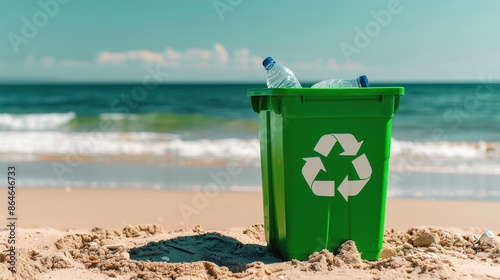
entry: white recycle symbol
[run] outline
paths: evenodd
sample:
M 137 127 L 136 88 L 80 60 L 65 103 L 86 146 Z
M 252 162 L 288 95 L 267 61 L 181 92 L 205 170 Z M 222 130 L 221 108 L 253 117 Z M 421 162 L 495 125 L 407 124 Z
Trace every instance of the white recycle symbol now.
M 335 181 L 320 181 L 315 178 L 321 170 L 327 172 L 319 156 L 303 158 L 306 162 L 302 169 L 302 173 L 313 193 L 318 196 L 329 196 L 331 197 L 335 195 Z M 350 196 L 354 196 L 358 194 L 368 182 L 372 173 L 372 169 L 368 160 L 365 154 L 362 154 L 354 159 L 352 163 L 360 179 L 358 180 L 349 180 L 347 175 L 337 189 L 347 202 Z M 334 146 L 338 141 L 344 151 L 340 156 L 356 156 L 363 142 L 357 142 L 356 138 L 351 134 L 326 134 L 321 137 L 313 150 L 326 157 Z

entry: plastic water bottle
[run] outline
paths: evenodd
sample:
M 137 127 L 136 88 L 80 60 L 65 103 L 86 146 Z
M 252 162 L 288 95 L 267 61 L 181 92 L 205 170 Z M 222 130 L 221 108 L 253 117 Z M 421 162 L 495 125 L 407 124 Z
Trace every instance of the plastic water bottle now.
M 347 79 L 333 79 L 321 81 L 313 85 L 312 88 L 352 88 L 369 87 L 368 78 L 364 75 L 361 76 L 355 79 L 345 80 Z
M 302 87 L 292 71 L 288 68 L 282 65 L 275 62 L 272 57 L 267 57 L 262 63 L 267 71 L 267 84 L 268 88 L 300 88 Z

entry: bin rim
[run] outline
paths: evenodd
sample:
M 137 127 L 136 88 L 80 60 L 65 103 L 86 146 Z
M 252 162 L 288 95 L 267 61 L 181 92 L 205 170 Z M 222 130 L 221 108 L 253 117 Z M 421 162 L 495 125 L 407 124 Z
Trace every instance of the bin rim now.
M 255 88 L 247 90 L 247 96 L 317 96 L 366 96 L 395 95 L 401 96 L 404 95 L 404 87 L 370 87 L 368 88 Z

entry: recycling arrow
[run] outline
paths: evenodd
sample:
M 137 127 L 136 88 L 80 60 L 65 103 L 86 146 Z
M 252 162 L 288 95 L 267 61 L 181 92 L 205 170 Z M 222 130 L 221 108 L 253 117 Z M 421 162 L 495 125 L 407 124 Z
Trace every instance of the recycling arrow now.
M 314 181 L 311 188 L 314 194 L 318 195 L 319 196 L 334 196 L 335 194 L 335 182 L 333 181 Z
M 302 173 L 307 183 L 315 195 L 320 196 L 329 196 L 331 197 L 335 195 L 335 181 L 322 181 L 316 180 L 316 176 L 322 171 L 327 172 L 319 156 L 303 158 L 305 163 L 302 169 Z M 352 161 L 353 166 L 360 179 L 358 180 L 351 180 L 346 176 L 337 189 L 347 202 L 349 197 L 358 195 L 369 181 L 372 173 L 372 169 L 368 160 L 365 154 L 362 154 Z M 321 155 L 327 157 L 337 142 L 340 144 L 344 151 L 339 155 L 344 156 L 356 156 L 364 141 L 358 142 L 352 134 L 341 133 L 339 134 L 327 134 L 322 136 L 313 149 Z
M 339 155 L 356 155 L 363 142 L 364 141 L 358 142 L 357 141 L 352 134 L 328 134 L 322 136 L 315 147 L 314 150 L 324 156 L 328 156 L 328 155 L 335 144 L 338 141 L 344 150 L 345 151 Z
M 350 196 L 354 196 L 358 194 L 368 182 L 372 173 L 371 167 L 365 154 L 363 154 L 352 161 L 354 167 L 357 173 L 361 180 L 348 180 L 348 176 L 346 176 L 338 188 L 338 190 L 347 202 L 349 197 Z
M 320 158 L 318 157 L 310 157 L 308 158 L 303 158 L 306 162 L 302 169 L 302 173 L 308 184 L 311 188 L 314 194 L 321 196 L 334 196 L 334 181 L 315 181 L 316 176 L 321 170 L 327 172 Z
M 313 182 L 315 178 L 320 171 L 321 170 L 326 171 L 322 162 L 320 158 L 318 157 L 312 157 L 308 158 L 303 158 L 306 162 L 302 170 L 302 173 L 308 184 L 308 185 L 312 185 Z

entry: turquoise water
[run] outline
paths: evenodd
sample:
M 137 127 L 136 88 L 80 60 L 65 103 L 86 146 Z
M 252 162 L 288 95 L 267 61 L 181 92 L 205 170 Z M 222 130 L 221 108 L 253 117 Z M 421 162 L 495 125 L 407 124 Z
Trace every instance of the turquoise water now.
M 217 171 L 229 161 L 235 161 L 247 169 L 240 179 L 235 177 L 229 189 L 259 189 L 259 149 L 257 116 L 251 109 L 246 90 L 265 86 L 261 84 L 180 84 L 159 86 L 154 89 L 145 89 L 139 85 L 0 85 L 0 151 L 3 165 L 16 164 L 29 170 L 24 179 L 28 186 L 126 187 L 190 189 L 211 180 L 206 170 Z M 405 86 L 405 94 L 402 98 L 400 108 L 393 121 L 393 131 L 391 169 L 393 175 L 409 174 L 402 183 L 394 180 L 388 193 L 394 196 L 422 197 L 422 185 L 434 189 L 423 193 L 424 197 L 489 199 L 500 200 L 500 127 L 500 84 L 426 84 L 373 84 L 372 86 Z M 53 162 L 66 164 L 67 160 L 76 162 L 61 180 L 54 171 Z M 119 176 L 120 170 L 137 171 L 135 175 Z M 193 181 L 189 172 L 185 168 L 190 168 L 197 180 Z M 478 186 L 483 189 L 474 192 Z M 163 174 L 170 174 L 167 179 Z
M 115 122 L 116 130 L 120 131 L 180 133 L 191 130 L 206 130 L 207 133 L 227 137 L 239 133 L 238 137 L 252 137 L 256 130 L 256 116 L 250 108 L 248 99 L 245 94 L 246 89 L 265 86 L 260 84 L 197 84 L 193 85 L 162 85 L 152 90 L 134 91 L 135 85 L 50 85 L 28 86 L 0 86 L 0 130 L 32 130 L 81 131 L 98 129 L 101 119 L 110 118 Z M 393 132 L 396 139 L 414 141 L 427 139 L 435 128 L 442 129 L 450 141 L 500 141 L 498 132 L 500 119 L 500 84 L 373 84 L 373 86 L 405 86 L 406 95 L 402 98 L 400 109 L 395 119 Z M 21 123 L 12 122 L 12 118 L 19 120 L 34 114 L 38 117 Z

